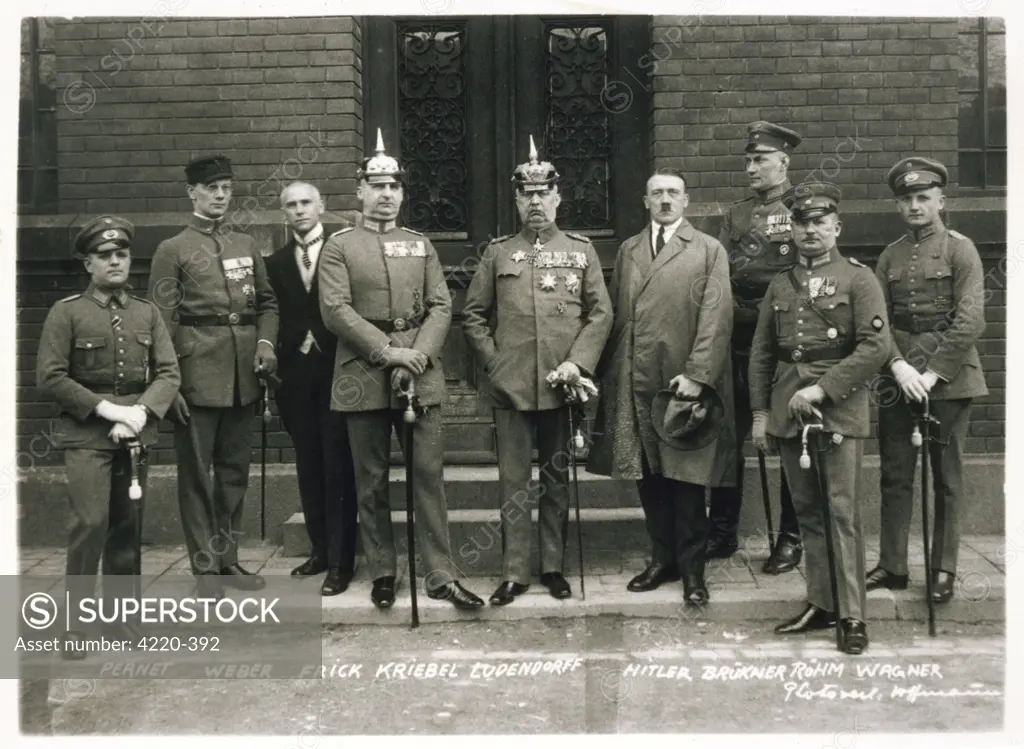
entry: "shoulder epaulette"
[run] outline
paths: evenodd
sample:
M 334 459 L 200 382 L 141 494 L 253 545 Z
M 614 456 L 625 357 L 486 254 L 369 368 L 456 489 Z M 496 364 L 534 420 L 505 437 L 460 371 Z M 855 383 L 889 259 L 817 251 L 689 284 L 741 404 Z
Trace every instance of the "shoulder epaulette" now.
M 404 226 L 400 227 L 403 231 L 419 236 L 426 236 L 422 232 L 414 230 L 410 228 Z
M 507 240 L 515 236 L 514 232 L 490 240 L 488 244 L 496 244 Z
M 354 230 L 355 227 L 351 226 L 350 227 L 346 227 L 337 231 L 333 232 L 328 238 L 329 239 L 334 237 Z
M 852 264 L 859 267 L 864 268 L 868 267 L 854 257 L 848 257 L 847 260 Z
M 572 232 L 563 232 L 568 236 L 579 241 L 589 243 L 592 241 L 588 237 Z
M 886 248 L 894 246 L 898 244 L 905 239 L 906 239 L 906 235 L 901 235 L 900 237 L 886 245 Z
M 61 302 L 68 302 L 79 298 L 83 295 L 81 293 L 77 293 L 66 297 L 58 301 Z
M 129 297 L 138 301 L 143 302 L 147 304 L 152 304 L 154 303 L 145 297 L 133 294 L 128 294 Z
M 964 235 L 952 229 L 949 229 L 948 232 L 950 236 L 957 239 L 964 240 L 969 239 Z

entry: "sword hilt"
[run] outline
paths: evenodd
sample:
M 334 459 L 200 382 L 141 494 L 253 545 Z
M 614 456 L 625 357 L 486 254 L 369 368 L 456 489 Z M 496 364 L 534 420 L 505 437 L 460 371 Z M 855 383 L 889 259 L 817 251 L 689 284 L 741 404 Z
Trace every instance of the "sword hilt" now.
M 401 396 L 405 398 L 407 403 L 403 416 L 404 422 L 408 424 L 414 424 L 417 418 L 416 409 L 414 403 L 416 398 L 415 391 L 415 380 L 410 376 L 408 388 L 400 391 Z
M 809 424 L 803 426 L 802 435 L 802 453 L 799 460 L 800 467 L 805 470 L 810 469 L 811 462 L 807 447 L 808 443 L 808 434 L 812 431 L 823 431 L 824 427 L 823 424 Z
M 129 489 L 129 498 L 134 501 L 139 501 L 142 497 L 142 490 L 138 475 L 139 471 L 139 459 L 141 451 L 141 442 L 137 439 L 132 439 L 127 444 L 130 456 L 131 470 L 131 483 Z

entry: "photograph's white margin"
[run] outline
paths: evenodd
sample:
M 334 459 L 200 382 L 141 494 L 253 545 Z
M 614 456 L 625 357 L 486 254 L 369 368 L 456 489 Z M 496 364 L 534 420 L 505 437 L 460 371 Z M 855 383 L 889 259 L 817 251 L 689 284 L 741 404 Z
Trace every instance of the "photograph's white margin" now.
M 1020 174 L 1024 173 L 1024 150 L 1015 135 L 1023 125 L 1020 76 L 1024 75 L 1024 36 L 1017 24 L 1024 16 L 1020 0 L 860 0 L 829 3 L 818 0 L 790 0 L 784 4 L 752 0 L 649 0 L 639 7 L 635 1 L 597 2 L 446 0 L 355 0 L 275 2 L 232 0 L 201 4 L 195 0 L 62 0 L 14 0 L 0 9 L 0 53 L 6 61 L 0 69 L 6 147 L 1 148 L 0 239 L 5 272 L 0 275 L 0 302 L 3 306 L 0 360 L 8 363 L 0 377 L 0 413 L 5 421 L 0 446 L 0 479 L 17 458 L 15 440 L 17 165 L 20 18 L 24 16 L 113 16 L 262 17 L 266 16 L 555 14 L 736 15 L 895 16 L 1001 16 L 1007 19 L 1008 155 L 1008 254 L 1017 261 L 1008 273 L 1007 320 L 1006 456 L 1006 538 L 1024 552 L 1024 505 L 1019 498 L 1024 484 L 1024 461 L 1014 462 L 1021 435 L 1019 416 L 1024 416 L 1024 394 L 1010 384 L 1021 360 L 1021 337 L 1015 335 L 1024 316 L 1024 302 L 1015 302 L 1013 291 L 1020 288 L 1019 269 L 1024 269 L 1024 223 L 1018 217 L 1024 216 Z M 542 745 L 563 748 L 576 742 L 621 748 L 624 743 L 645 746 L 755 746 L 759 749 L 864 749 L 877 746 L 906 748 L 910 746 L 972 748 L 1024 745 L 1024 696 L 1020 637 L 1015 637 L 1021 614 L 1019 591 L 1024 563 L 1007 567 L 1007 587 L 1005 727 L 1001 734 L 900 734 L 895 722 L 889 734 L 859 735 L 853 747 L 845 740 L 837 747 L 836 737 L 852 728 L 838 725 L 835 734 L 626 734 L 603 737 L 560 735 L 541 737 L 532 735 L 407 737 L 319 737 L 313 742 L 308 736 L 98 737 L 48 738 L 20 737 L 17 680 L 0 680 L 0 738 L 3 746 L 57 746 L 136 747 L 178 749 L 187 741 L 216 749 L 239 746 L 249 749 L 325 749 L 329 747 L 396 746 L 460 747 Z M 17 501 L 13 491 L 0 501 L 0 574 L 17 574 Z

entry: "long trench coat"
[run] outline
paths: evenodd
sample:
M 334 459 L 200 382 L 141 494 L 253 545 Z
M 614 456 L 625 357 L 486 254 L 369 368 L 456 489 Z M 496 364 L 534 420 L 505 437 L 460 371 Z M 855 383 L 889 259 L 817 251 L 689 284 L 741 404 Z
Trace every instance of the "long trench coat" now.
M 735 423 L 732 393 L 732 374 L 729 356 L 733 315 L 727 253 L 716 239 L 695 229 L 686 219 L 654 260 L 650 228 L 626 240 L 619 249 L 609 290 L 615 309 L 614 327 L 597 370 L 602 386 L 587 469 L 593 473 L 627 479 L 642 478 L 642 456 L 646 458 L 650 471 L 673 479 L 705 486 L 735 486 Z M 724 416 L 716 439 L 702 449 L 680 450 L 660 440 L 651 422 L 651 407 L 656 392 L 669 387 L 669 381 L 679 373 L 716 391 L 724 406 Z

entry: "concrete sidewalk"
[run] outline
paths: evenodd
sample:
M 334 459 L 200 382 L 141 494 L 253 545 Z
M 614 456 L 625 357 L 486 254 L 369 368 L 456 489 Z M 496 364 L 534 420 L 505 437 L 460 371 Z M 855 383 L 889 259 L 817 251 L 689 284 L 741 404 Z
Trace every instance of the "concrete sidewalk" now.
M 710 562 L 706 576 L 712 602 L 702 610 L 683 606 L 681 584 L 668 584 L 653 592 L 637 594 L 626 591 L 627 581 L 645 567 L 647 560 L 630 553 L 611 552 L 587 564 L 585 601 L 580 595 L 578 570 L 574 564 L 566 571 L 575 597 L 561 602 L 550 597 L 536 578 L 528 592 L 507 607 L 487 606 L 479 612 L 461 612 L 444 602 L 432 601 L 421 593 L 418 597 L 421 622 L 428 623 L 480 619 L 499 620 L 561 618 L 601 615 L 684 619 L 695 622 L 780 621 L 798 612 L 805 599 L 803 568 L 775 577 L 760 572 L 764 554 L 749 555 L 741 551 L 729 559 Z M 937 622 L 1005 622 L 1005 540 L 998 536 L 966 536 L 962 539 L 958 577 L 953 600 L 937 608 Z M 356 579 L 343 595 L 321 599 L 324 624 L 372 624 L 408 626 L 411 602 L 405 578 L 405 559 L 400 559 L 398 597 L 392 610 L 378 611 L 369 600 L 371 583 L 361 562 L 357 562 Z M 876 590 L 868 594 L 869 620 L 926 621 L 924 570 L 920 539 L 911 539 L 911 584 L 907 591 Z M 244 567 L 265 575 L 287 575 L 302 559 L 283 556 L 283 547 L 268 544 L 241 548 L 239 558 Z M 142 571 L 144 576 L 187 575 L 189 571 L 185 546 L 147 546 L 143 548 Z M 35 547 L 24 549 L 19 556 L 21 574 L 58 576 L 64 573 L 65 555 L 64 549 Z M 500 582 L 496 577 L 472 577 L 463 582 L 469 589 L 486 599 Z M 877 541 L 867 543 L 867 565 L 870 570 L 878 556 Z M 323 576 L 295 580 L 295 585 L 319 588 Z

